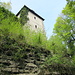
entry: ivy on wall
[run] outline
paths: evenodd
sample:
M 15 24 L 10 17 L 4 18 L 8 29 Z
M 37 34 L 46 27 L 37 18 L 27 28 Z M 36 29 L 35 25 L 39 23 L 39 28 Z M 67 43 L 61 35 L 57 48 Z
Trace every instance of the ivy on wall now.
M 23 7 L 20 13 L 20 21 L 22 25 L 25 25 L 29 19 L 27 16 L 28 14 L 29 9 L 28 11 L 28 9 L 24 7 L 24 9 Z

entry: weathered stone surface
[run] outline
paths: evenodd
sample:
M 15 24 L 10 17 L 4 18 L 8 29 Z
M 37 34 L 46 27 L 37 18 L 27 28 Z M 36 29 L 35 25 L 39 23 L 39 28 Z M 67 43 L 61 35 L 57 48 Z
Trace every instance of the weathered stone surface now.
M 0 73 L 3 75 L 7 74 L 5 75 L 12 75 L 10 74 L 15 75 L 39 75 L 41 71 L 42 66 L 45 61 L 46 58 L 49 54 L 50 53 L 43 50 L 44 49 L 38 49 L 37 51 L 33 51 L 37 49 L 32 48 L 28 48 L 30 49 L 27 49 L 25 53 L 26 53 L 25 56 L 26 57 L 24 57 L 19 61 L 20 60 L 16 61 L 12 59 L 12 56 L 10 56 L 1 54 L 3 55 L 0 55 Z M 34 50 L 29 50 L 32 49 Z

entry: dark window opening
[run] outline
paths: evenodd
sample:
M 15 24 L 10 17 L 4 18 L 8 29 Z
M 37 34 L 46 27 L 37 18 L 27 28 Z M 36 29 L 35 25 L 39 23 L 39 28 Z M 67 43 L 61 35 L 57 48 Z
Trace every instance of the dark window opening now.
M 35 28 L 37 28 L 37 25 L 35 25 Z
M 36 19 L 36 17 L 33 18 Z

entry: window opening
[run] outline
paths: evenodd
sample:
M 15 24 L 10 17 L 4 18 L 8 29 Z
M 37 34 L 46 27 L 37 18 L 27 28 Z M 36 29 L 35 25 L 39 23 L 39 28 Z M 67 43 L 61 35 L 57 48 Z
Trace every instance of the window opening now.
M 36 17 L 33 18 L 36 19 Z
M 37 25 L 35 25 L 35 28 L 37 28 Z

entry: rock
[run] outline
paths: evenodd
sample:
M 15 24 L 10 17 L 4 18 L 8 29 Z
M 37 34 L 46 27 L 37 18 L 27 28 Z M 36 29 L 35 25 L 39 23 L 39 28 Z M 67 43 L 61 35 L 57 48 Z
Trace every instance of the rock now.
M 42 66 L 45 61 L 46 57 L 45 55 L 49 56 L 48 55 L 47 53 L 49 52 L 47 52 L 42 49 L 38 48 L 38 50 L 37 50 L 36 49 L 37 48 L 33 47 L 31 48 L 27 48 L 29 49 L 25 50 L 25 54 L 24 57 L 22 57 L 20 61 L 18 60 L 16 60 L 16 61 L 12 59 L 12 56 L 8 56 L 3 54 L 0 56 L 0 71 L 2 75 L 6 75 L 4 74 L 8 75 L 12 75 L 10 74 L 15 75 L 39 75 L 41 71 Z M 36 51 L 34 51 L 35 49 L 36 50 Z M 32 48 L 33 50 L 31 50 Z

